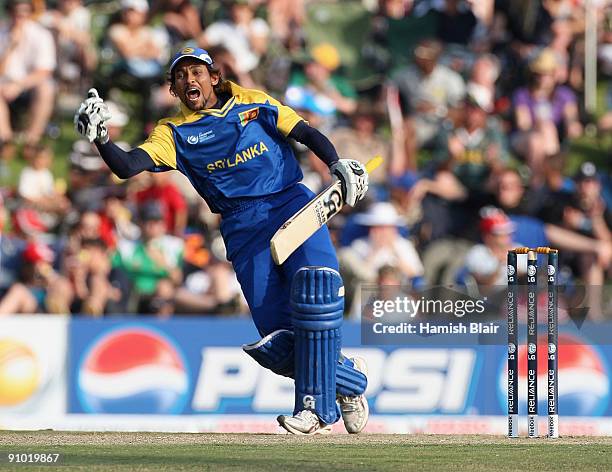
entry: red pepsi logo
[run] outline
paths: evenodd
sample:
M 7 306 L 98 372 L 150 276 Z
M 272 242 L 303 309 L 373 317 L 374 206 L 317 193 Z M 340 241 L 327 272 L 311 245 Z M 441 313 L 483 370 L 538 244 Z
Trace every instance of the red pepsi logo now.
M 83 410 L 91 413 L 132 414 L 176 414 L 182 412 L 186 402 L 189 389 L 189 377 L 185 362 L 174 342 L 164 334 L 144 326 L 124 328 L 112 331 L 102 337 L 95 340 L 86 352 L 77 374 L 77 389 Z

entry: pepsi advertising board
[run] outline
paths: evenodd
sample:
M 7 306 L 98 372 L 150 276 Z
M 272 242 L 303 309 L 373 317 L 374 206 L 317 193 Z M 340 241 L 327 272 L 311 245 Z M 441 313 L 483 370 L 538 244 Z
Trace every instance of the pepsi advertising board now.
M 73 320 L 69 324 L 68 377 L 68 412 L 78 414 L 205 415 L 247 415 L 276 414 L 293 410 L 293 387 L 291 379 L 278 376 L 260 367 L 242 351 L 241 345 L 260 338 L 249 319 L 176 319 L 160 321 L 135 319 Z M 367 394 L 372 415 L 391 416 L 418 415 L 476 415 L 499 416 L 506 414 L 506 346 L 417 347 L 413 346 L 360 346 L 360 325 L 347 323 L 344 328 L 344 354 L 366 358 L 369 373 Z M 591 346 L 576 333 L 560 334 L 559 373 L 559 407 L 561 416 L 612 416 L 609 375 L 612 362 L 612 345 Z M 521 413 L 526 411 L 525 365 L 527 353 L 519 351 L 521 374 L 519 384 Z M 546 357 L 540 356 L 538 384 L 541 392 L 546 392 Z M 539 410 L 545 413 L 546 397 L 540 396 Z

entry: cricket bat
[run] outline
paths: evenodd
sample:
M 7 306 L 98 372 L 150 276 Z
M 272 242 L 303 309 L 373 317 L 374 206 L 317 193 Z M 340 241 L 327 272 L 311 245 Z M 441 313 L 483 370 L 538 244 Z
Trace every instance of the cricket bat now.
M 320 193 L 305 206 L 286 221 L 277 231 L 271 239 L 270 246 L 273 259 L 276 265 L 280 265 L 286 261 L 290 255 L 332 217 L 341 211 L 344 204 L 341 188 L 341 182 L 337 180 Z M 380 156 L 376 156 L 367 162 L 366 168 L 369 173 L 378 167 L 384 159 Z

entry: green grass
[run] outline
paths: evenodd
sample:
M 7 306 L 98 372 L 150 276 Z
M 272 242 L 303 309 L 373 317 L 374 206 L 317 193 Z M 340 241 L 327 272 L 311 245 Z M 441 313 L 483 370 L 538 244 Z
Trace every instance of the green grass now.
M 253 470 L 394 471 L 403 470 L 428 471 L 503 471 L 526 470 L 532 472 L 548 470 L 560 471 L 609 470 L 612 462 L 612 438 L 594 438 L 586 437 L 564 438 L 553 441 L 545 439 L 526 439 L 510 440 L 503 437 L 487 436 L 363 435 L 356 436 L 338 435 L 323 437 L 299 437 L 283 435 L 242 434 L 97 433 L 66 433 L 45 431 L 41 432 L 0 432 L 0 470 L 33 470 L 142 471 L 153 470 L 168 471 L 189 470 L 234 471 Z M 62 464 L 54 467 L 8 466 L 5 457 L 7 452 L 60 452 L 64 455 Z

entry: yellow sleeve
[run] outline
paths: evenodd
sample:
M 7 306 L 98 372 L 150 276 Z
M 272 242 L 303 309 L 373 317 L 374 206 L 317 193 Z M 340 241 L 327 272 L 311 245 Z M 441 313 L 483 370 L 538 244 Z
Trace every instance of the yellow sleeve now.
M 170 125 L 166 124 L 162 119 L 155 127 L 145 142 L 138 147 L 144 150 L 158 166 L 166 166 L 176 170 L 176 148 Z
M 291 131 L 300 121 L 304 121 L 304 119 L 288 106 L 284 105 L 277 100 L 271 97 L 268 97 L 269 103 L 273 105 L 278 109 L 277 128 L 284 136 L 287 136 Z
M 305 120 L 300 116 L 291 108 L 285 105 L 262 91 L 245 89 L 232 84 L 232 91 L 238 91 L 240 95 L 240 100 L 244 103 L 265 103 L 267 102 L 278 109 L 277 125 L 277 129 L 286 137 L 296 125 L 298 123 Z

